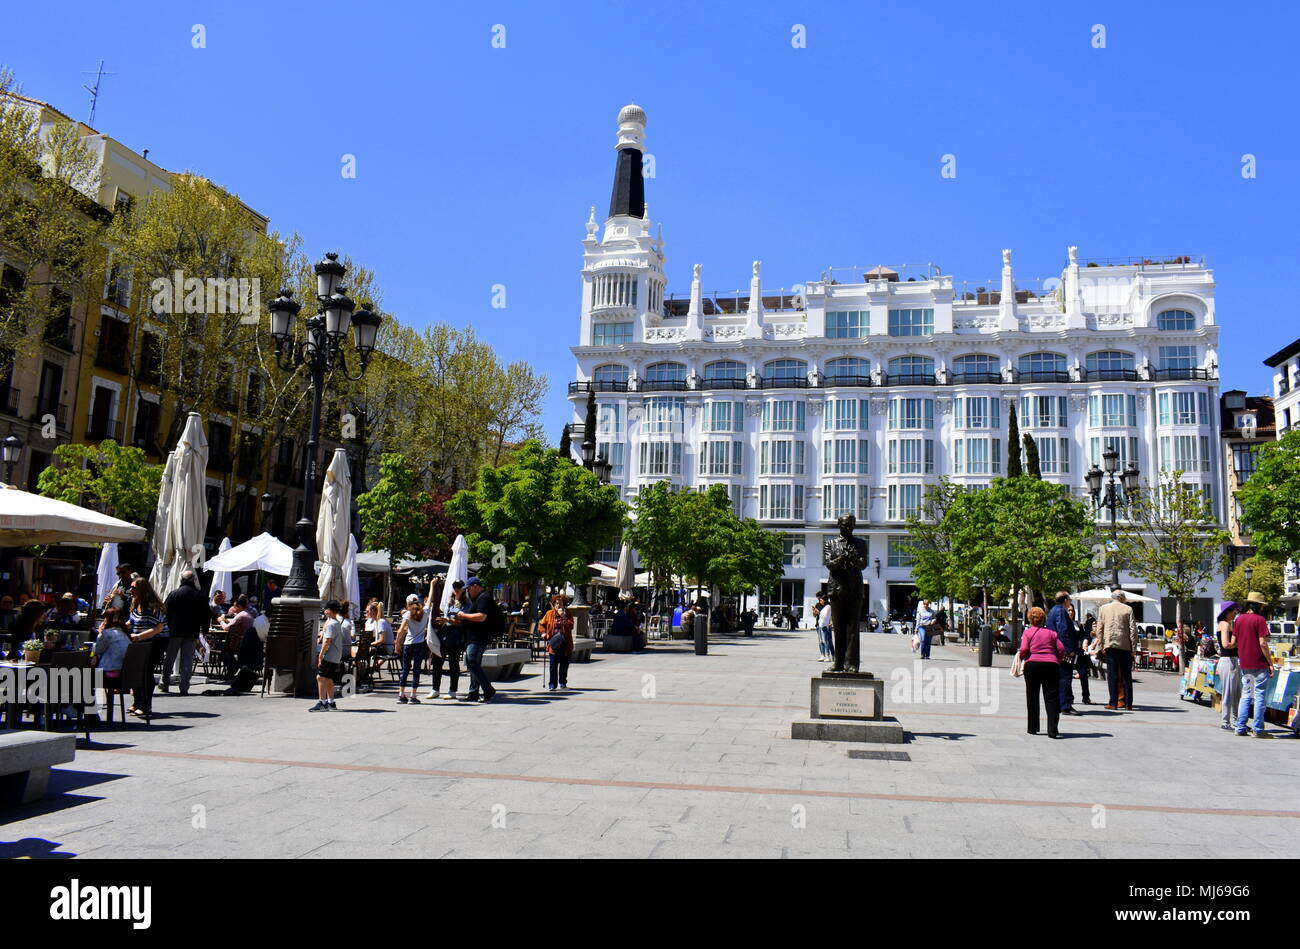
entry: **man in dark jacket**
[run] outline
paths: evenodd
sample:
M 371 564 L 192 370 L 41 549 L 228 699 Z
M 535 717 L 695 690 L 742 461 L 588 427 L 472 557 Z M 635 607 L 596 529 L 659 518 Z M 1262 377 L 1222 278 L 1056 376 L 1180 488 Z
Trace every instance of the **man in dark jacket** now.
M 1068 609 L 1071 601 L 1068 591 L 1061 591 L 1056 594 L 1055 603 L 1048 613 L 1045 625 L 1056 632 L 1065 650 L 1066 658 L 1059 665 L 1060 682 L 1059 689 L 1060 714 L 1083 715 L 1073 708 L 1073 698 L 1072 680 L 1079 648 L 1079 638 L 1076 624 Z
M 465 624 L 467 644 L 465 652 L 466 667 L 470 675 L 470 690 L 465 697 L 465 701 L 487 703 L 494 698 L 498 691 L 490 684 L 482 668 L 483 653 L 503 631 L 504 621 L 501 609 L 479 578 L 471 576 L 465 586 L 471 602 L 453 619 L 456 624 Z
M 164 693 L 169 691 L 173 669 L 179 657 L 180 695 L 188 695 L 198 637 L 210 627 L 211 615 L 206 597 L 199 587 L 193 569 L 182 572 L 180 584 L 168 597 L 165 604 L 168 630 L 170 634 L 164 664 L 161 689 Z

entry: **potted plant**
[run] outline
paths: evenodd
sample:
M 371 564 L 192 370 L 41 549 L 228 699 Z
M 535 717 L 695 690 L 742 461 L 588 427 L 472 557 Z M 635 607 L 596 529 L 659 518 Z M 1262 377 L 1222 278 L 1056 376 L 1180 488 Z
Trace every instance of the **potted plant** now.
M 22 649 L 25 660 L 32 663 L 38 662 L 44 645 L 43 641 L 38 639 L 33 638 L 26 641 L 22 644 Z

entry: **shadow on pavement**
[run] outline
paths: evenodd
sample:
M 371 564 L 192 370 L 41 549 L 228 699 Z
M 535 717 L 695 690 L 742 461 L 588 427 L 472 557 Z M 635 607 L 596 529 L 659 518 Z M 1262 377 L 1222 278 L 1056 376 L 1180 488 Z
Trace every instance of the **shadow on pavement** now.
M 18 859 L 22 858 L 37 859 L 65 859 L 75 857 L 76 854 L 57 851 L 61 844 L 39 838 L 26 838 L 16 841 L 0 841 L 0 859 Z

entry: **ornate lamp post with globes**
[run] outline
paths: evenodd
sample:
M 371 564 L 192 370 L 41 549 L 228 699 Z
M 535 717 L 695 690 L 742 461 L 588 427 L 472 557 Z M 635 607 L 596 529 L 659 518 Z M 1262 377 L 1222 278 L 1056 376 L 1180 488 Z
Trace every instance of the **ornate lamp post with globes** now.
M 1117 528 L 1116 523 L 1118 510 L 1125 505 L 1127 498 L 1135 495 L 1140 488 L 1140 472 L 1135 462 L 1130 461 L 1120 476 L 1123 495 L 1117 490 L 1116 475 L 1118 464 L 1118 451 L 1113 447 L 1107 447 L 1102 454 L 1106 480 L 1103 487 L 1103 471 L 1094 465 L 1086 474 L 1088 489 L 1097 510 L 1105 508 L 1110 511 L 1111 542 L 1113 547 L 1117 546 Z M 1112 590 L 1120 585 L 1117 554 L 1113 548 L 1110 554 L 1112 572 Z
M 314 573 L 315 545 L 314 505 L 316 489 L 320 420 L 326 375 L 333 370 L 349 381 L 358 381 L 366 370 L 382 319 L 366 302 L 358 309 L 341 284 L 347 268 L 338 259 L 338 253 L 328 253 L 314 268 L 317 280 L 317 314 L 305 320 L 305 332 L 300 336 L 295 332 L 294 322 L 302 307 L 285 288 L 269 306 L 277 363 L 285 371 L 306 368 L 312 390 L 312 399 L 303 500 L 303 516 L 297 523 L 298 544 L 293 553 L 292 569 L 284 587 L 284 595 L 292 597 L 315 597 L 317 589 Z M 353 330 L 358 361 L 355 370 L 349 366 L 343 343 L 350 324 Z

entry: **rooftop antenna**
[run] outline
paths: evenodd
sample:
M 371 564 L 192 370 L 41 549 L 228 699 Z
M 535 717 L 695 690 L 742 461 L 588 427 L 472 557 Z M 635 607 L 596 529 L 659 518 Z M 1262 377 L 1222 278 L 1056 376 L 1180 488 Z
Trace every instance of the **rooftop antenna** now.
M 113 75 L 113 73 L 108 73 L 103 70 L 104 62 L 105 61 L 101 60 L 95 73 L 95 79 L 94 86 L 83 85 L 83 88 L 90 93 L 90 110 L 87 124 L 93 128 L 94 124 L 101 79 L 106 75 Z M 92 75 L 87 71 L 83 71 L 83 75 Z

